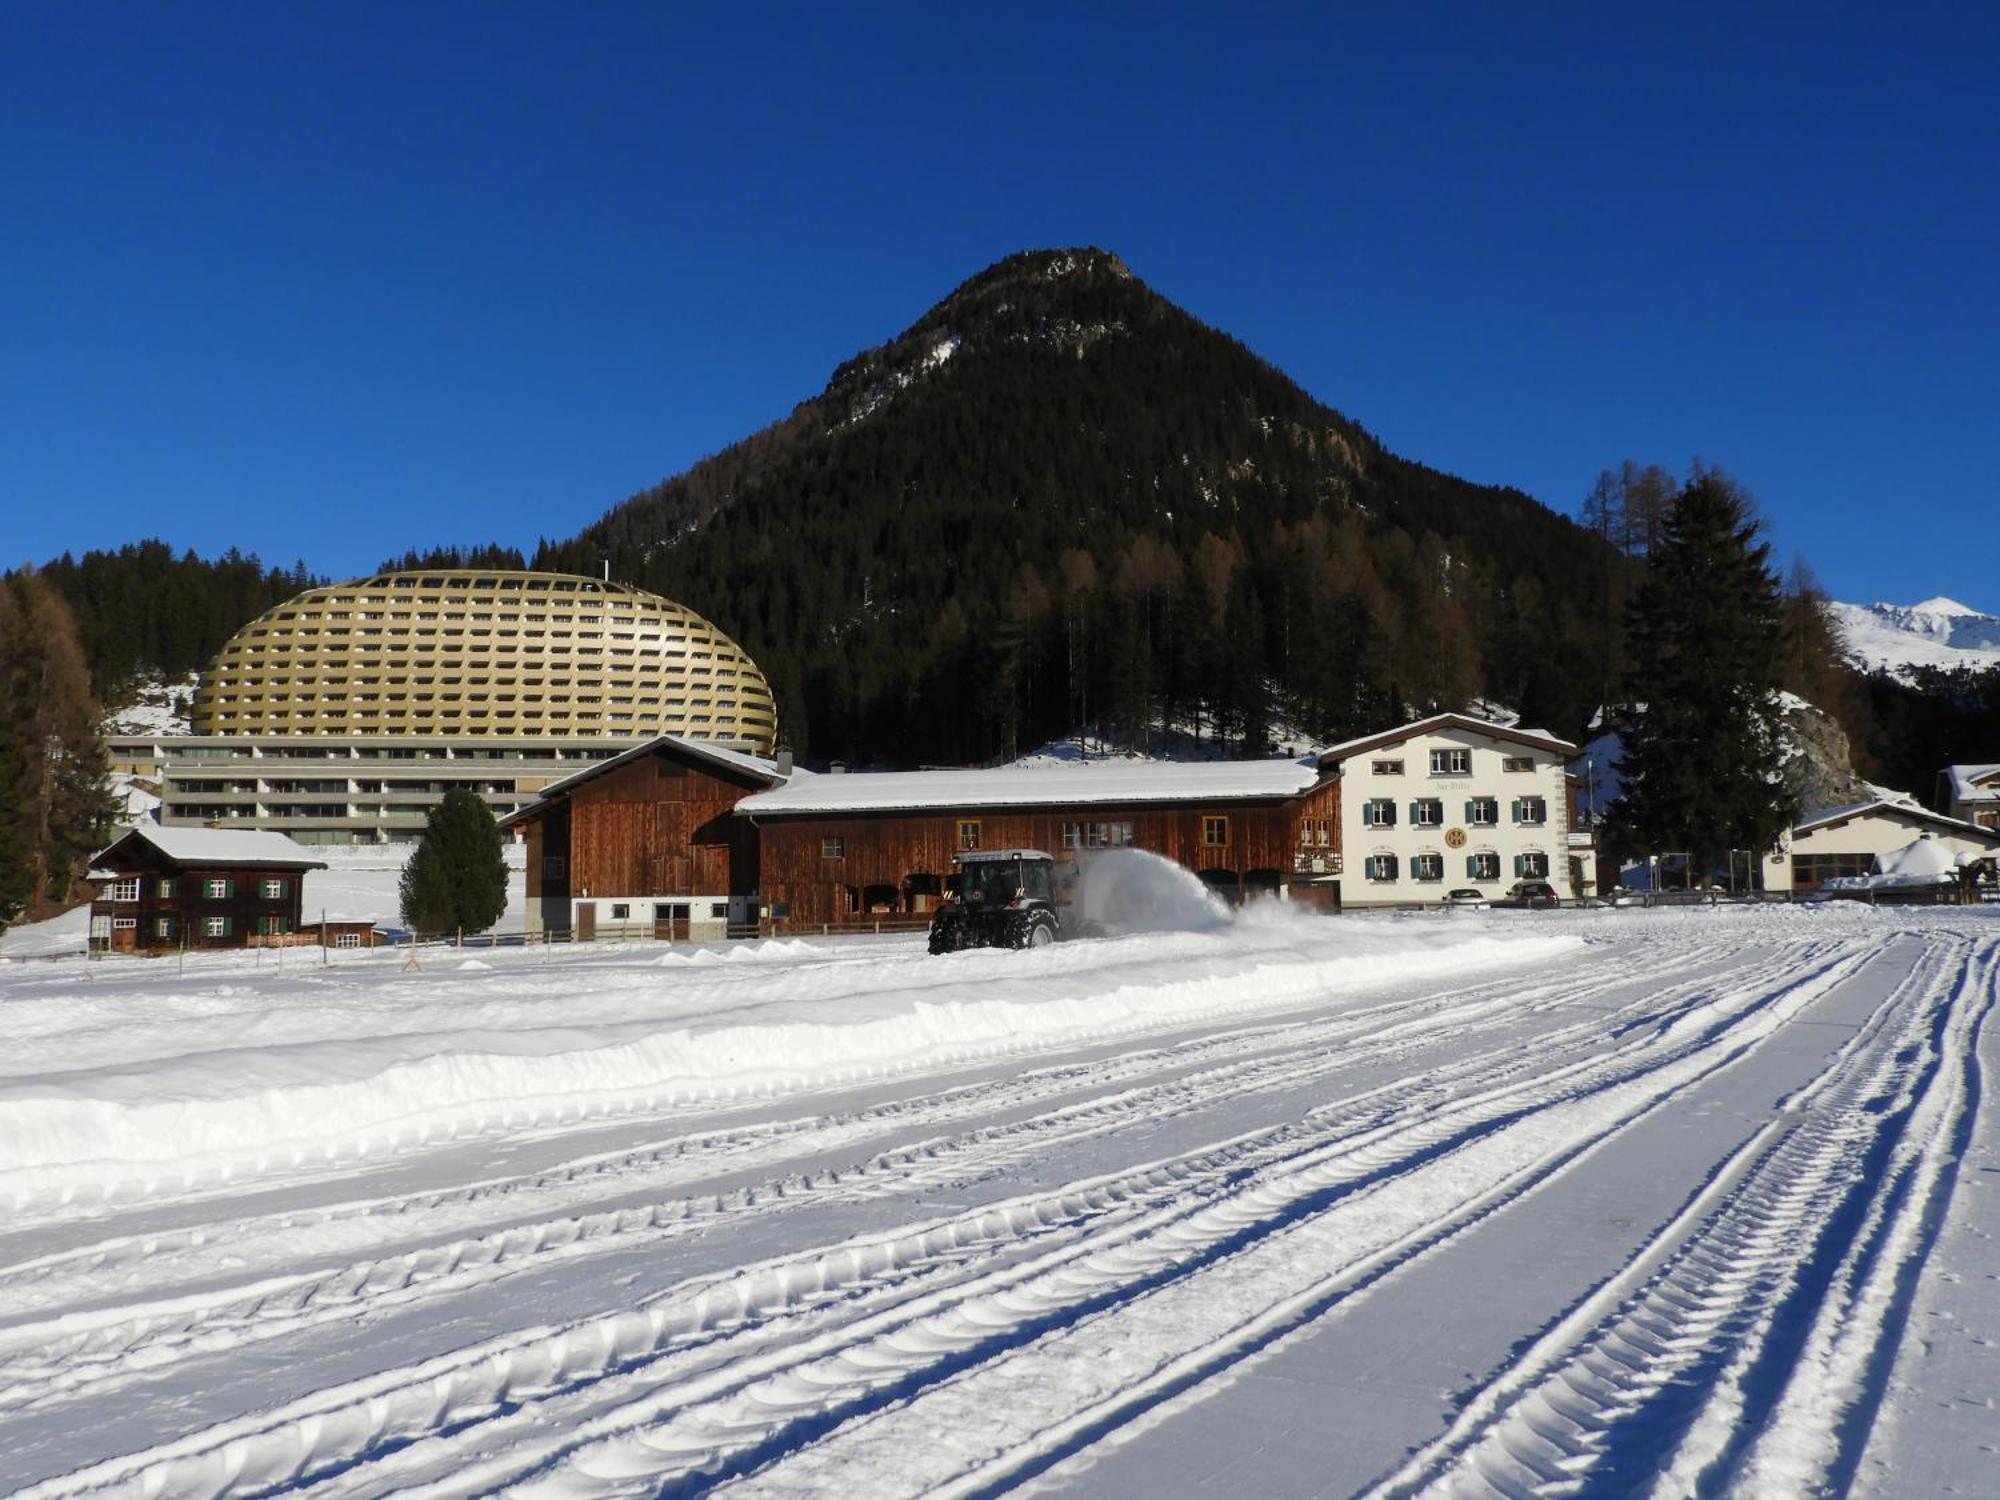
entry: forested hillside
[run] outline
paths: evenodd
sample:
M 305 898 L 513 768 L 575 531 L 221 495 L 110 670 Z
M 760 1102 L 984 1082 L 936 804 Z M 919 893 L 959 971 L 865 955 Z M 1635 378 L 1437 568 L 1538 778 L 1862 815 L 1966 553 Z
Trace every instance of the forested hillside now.
M 145 673 L 174 678 L 202 669 L 231 634 L 254 617 L 304 589 L 325 581 L 308 574 L 302 561 L 289 570 L 270 568 L 232 548 L 217 560 L 204 560 L 189 550 L 177 554 L 164 541 L 146 540 L 108 551 L 88 551 L 79 558 L 66 553 L 38 571 L 69 605 L 96 696 L 116 705 L 135 676 Z
M 823 392 L 771 427 L 620 505 L 573 541 L 543 545 L 537 565 L 614 574 L 698 609 L 743 642 L 771 677 L 793 743 L 815 755 L 900 763 L 987 759 L 1086 724 L 1141 742 L 1156 722 L 1182 723 L 1256 749 L 1279 720 L 1318 740 L 1378 726 L 1404 712 L 1497 698 L 1557 732 L 1575 732 L 1611 677 L 1614 598 L 1632 564 L 1616 547 L 1516 490 L 1473 485 L 1399 457 L 1244 347 L 1145 288 L 1113 255 L 1087 250 L 1014 255 L 972 279 L 897 338 L 840 366 Z

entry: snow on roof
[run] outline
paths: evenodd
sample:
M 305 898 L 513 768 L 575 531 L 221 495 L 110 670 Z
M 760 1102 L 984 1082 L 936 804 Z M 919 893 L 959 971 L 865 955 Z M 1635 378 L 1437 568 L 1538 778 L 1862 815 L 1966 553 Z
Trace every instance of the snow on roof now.
M 93 865 L 125 838 L 136 836 L 148 842 L 177 863 L 189 865 L 290 865 L 325 868 L 309 851 L 279 832 L 175 826 L 142 823 L 123 829 L 110 845 L 93 858 Z
M 1954 765 L 1946 767 L 1944 773 L 1950 786 L 1952 801 L 2000 800 L 2000 763 Z
M 554 797 L 567 793 L 575 785 L 651 753 L 662 746 L 671 745 L 699 759 L 751 776 L 770 785 L 783 784 L 787 774 L 794 778 L 807 778 L 815 774 L 797 767 L 788 773 L 780 773 L 774 762 L 740 751 L 670 735 L 659 735 L 604 760 L 596 762 L 542 788 L 534 801 L 497 820 L 502 828 L 510 827 L 542 811 Z
M 1356 738 L 1327 747 L 1318 754 L 1321 765 L 1343 759 L 1363 751 L 1403 741 L 1435 730 L 1457 728 L 1505 741 L 1526 744 L 1548 749 L 1569 758 L 1579 753 L 1576 745 L 1540 731 L 1528 730 L 1462 713 L 1445 712 L 1394 729 Z
M 1131 762 L 827 775 L 804 778 L 742 799 L 737 810 L 754 815 L 1056 805 L 1106 805 L 1179 801 L 1212 801 L 1295 796 L 1313 787 L 1320 778 L 1313 760 L 1275 759 L 1251 761 L 1193 763 Z
M 2000 847 L 2000 833 L 1940 814 L 1906 802 L 1878 799 L 1814 810 L 1799 819 L 1792 828 L 1795 836 L 1854 817 L 1878 813 L 1931 825 L 1953 833 L 1986 840 Z
M 1960 864 L 1956 853 L 1935 839 L 1919 838 L 1901 848 L 1877 857 L 1878 872 L 1885 876 L 1938 879 L 1954 876 Z

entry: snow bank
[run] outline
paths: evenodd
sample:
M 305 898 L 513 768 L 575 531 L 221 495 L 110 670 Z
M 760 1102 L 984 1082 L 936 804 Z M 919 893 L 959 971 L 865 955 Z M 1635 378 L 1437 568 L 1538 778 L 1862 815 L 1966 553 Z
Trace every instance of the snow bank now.
M 137 963 L 80 982 L 81 962 L 54 974 L 23 966 L 0 974 L 0 1201 L 21 1206 L 238 1177 L 546 1122 L 850 1082 L 1303 1005 L 1349 1005 L 1364 987 L 1486 966 L 1554 960 L 1582 946 L 1580 935 L 1496 918 L 1447 923 L 1324 918 L 1270 905 L 1221 930 L 1080 942 L 1032 952 L 976 951 L 933 959 L 916 939 L 728 946 L 703 963 L 636 944 L 613 954 L 492 950 L 487 971 L 438 966 L 407 974 L 393 956 L 285 976 L 237 968 L 223 984 Z

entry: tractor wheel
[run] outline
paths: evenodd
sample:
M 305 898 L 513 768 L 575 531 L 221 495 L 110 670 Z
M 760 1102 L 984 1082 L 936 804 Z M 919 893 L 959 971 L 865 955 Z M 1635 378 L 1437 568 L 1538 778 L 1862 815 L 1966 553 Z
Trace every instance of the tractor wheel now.
M 959 922 L 941 922 L 933 925 L 929 933 L 928 947 L 931 954 L 936 955 L 956 951 L 965 945 L 965 937 Z
M 1046 917 L 1032 919 L 1028 922 L 1017 946 L 1027 948 L 1040 948 L 1052 945 L 1057 940 L 1054 925 Z

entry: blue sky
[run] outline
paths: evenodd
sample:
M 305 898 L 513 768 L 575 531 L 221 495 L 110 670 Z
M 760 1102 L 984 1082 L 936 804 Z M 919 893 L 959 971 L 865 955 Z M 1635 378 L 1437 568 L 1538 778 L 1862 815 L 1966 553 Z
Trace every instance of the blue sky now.
M 1757 495 L 1784 559 L 1802 551 L 1837 597 L 1910 601 L 1940 592 L 2000 612 L 2000 273 L 2000 112 L 1991 99 L 2000 10 L 1806 7 L 1697 18 L 1649 7 L 765 7 L 38 4 L 0 16 L 0 130 L 5 130 L 0 470 L 6 565 L 156 534 L 210 554 L 230 545 L 343 576 L 412 545 L 569 535 L 618 500 L 789 411 L 846 357 L 897 332 L 968 275 L 1015 249 L 1093 243 L 1415 459 L 1574 510 L 1598 470 L 1622 460 L 1721 463 Z

